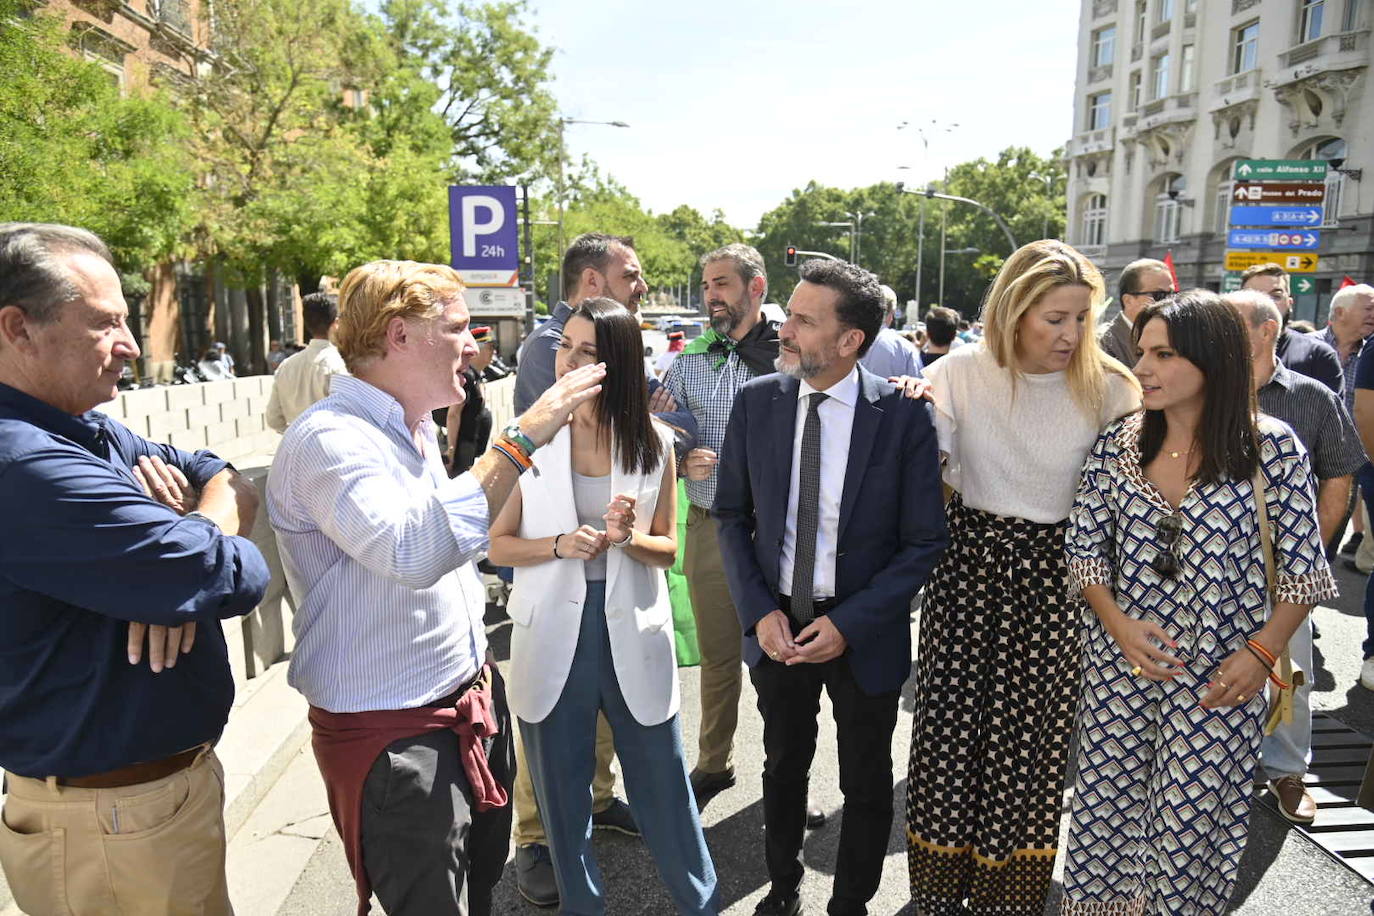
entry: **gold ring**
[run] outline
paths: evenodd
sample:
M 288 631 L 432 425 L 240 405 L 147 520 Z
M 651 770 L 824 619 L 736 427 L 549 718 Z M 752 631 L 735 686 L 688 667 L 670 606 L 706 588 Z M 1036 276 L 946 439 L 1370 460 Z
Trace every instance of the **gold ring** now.
M 771 652 L 773 653 L 769 653 L 771 658 L 772 658 L 776 661 L 778 659 L 780 654 L 776 652 Z
M 1225 684 L 1227 683 L 1219 680 L 1215 683 L 1223 689 L 1228 689 L 1229 685 Z
M 1131 669 L 1131 674 L 1134 676 L 1140 676 L 1143 672 L 1142 666 L 1136 666 Z
M 1239 694 L 1237 698 L 1239 702 L 1240 701 L 1244 701 L 1246 700 L 1246 696 L 1242 694 Z

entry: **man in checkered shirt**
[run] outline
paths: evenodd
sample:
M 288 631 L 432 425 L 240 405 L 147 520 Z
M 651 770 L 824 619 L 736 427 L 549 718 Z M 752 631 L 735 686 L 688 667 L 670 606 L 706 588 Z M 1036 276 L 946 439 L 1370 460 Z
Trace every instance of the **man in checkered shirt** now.
M 701 259 L 704 297 L 710 315 L 711 329 L 680 352 L 663 379 L 664 388 L 651 409 L 669 409 L 664 394 L 693 415 L 698 425 L 698 447 L 688 452 L 680 466 L 690 502 L 683 559 L 701 652 L 701 723 L 697 764 L 690 776 L 699 803 L 736 782 L 731 757 L 742 679 L 741 630 L 724 573 L 715 523 L 709 514 L 716 493 L 718 457 L 736 393 L 749 380 L 774 371 L 772 364 L 778 353 L 778 325 L 762 319 L 761 308 L 767 288 L 764 262 L 756 249 L 742 244 L 732 244 L 708 253 Z

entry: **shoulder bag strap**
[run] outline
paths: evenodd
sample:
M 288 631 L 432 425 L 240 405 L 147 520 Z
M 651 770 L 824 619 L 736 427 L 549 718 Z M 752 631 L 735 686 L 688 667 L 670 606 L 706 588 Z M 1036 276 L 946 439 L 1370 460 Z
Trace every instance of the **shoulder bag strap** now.
M 1256 471 L 1253 484 L 1266 579 L 1266 597 L 1271 609 L 1275 599 L 1276 571 L 1272 532 L 1268 513 L 1263 469 L 1262 464 Z M 1298 683 L 1294 676 L 1289 648 L 1285 646 L 1279 656 L 1277 673 L 1281 681 L 1290 685 L 1287 689 L 1270 689 L 1270 707 L 1265 726 L 1265 735 L 1272 734 L 1279 726 L 1292 721 L 1294 689 Z

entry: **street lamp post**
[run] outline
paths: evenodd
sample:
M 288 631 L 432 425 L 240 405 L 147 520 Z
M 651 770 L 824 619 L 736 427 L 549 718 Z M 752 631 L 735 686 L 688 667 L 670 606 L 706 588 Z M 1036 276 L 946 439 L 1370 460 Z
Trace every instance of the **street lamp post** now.
M 557 258 L 561 260 L 565 248 L 564 227 L 565 205 L 565 161 L 566 157 L 565 126 L 572 124 L 611 126 L 621 128 L 627 128 L 631 125 L 619 120 L 605 121 L 577 119 L 560 115 L 558 119 L 558 179 L 557 183 L 558 213 L 558 247 Z M 564 292 L 560 289 L 560 295 Z
M 855 237 L 856 225 L 852 217 L 850 220 L 840 221 L 823 221 L 816 224 L 820 226 L 835 227 L 843 227 L 848 229 L 850 237 L 850 259 L 852 263 L 855 259 L 856 247 L 856 239 Z M 846 215 L 852 216 L 852 214 L 846 213 Z
M 1052 202 L 1053 194 L 1053 177 L 1031 172 L 1028 177 L 1039 180 L 1045 183 L 1047 190 L 1047 196 Z M 1048 217 L 1048 211 L 1042 223 L 1042 228 L 1041 239 L 1048 238 Z
M 860 262 L 861 250 L 862 225 L 864 220 L 876 214 L 872 212 L 857 212 L 845 212 L 852 219 L 851 244 L 851 262 L 858 266 Z
M 920 139 L 922 146 L 922 168 L 927 165 L 929 142 L 932 135 L 938 133 L 950 134 L 960 125 L 956 122 L 943 122 L 931 118 L 927 124 L 913 125 L 908 121 L 904 121 L 897 125 L 896 130 L 912 129 Z M 918 315 L 920 308 L 925 216 L 925 201 L 921 200 L 920 204 L 918 238 L 918 253 L 915 283 L 915 298 Z M 940 297 L 943 300 L 943 253 L 941 263 L 942 267 Z M 944 244 L 942 232 L 942 252 Z

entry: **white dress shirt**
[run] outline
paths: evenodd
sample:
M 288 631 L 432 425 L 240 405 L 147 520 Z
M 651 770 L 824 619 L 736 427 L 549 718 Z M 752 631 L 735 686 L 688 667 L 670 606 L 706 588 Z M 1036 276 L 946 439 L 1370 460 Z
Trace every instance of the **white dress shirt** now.
M 307 410 L 290 427 L 277 452 L 267 483 L 268 512 L 297 609 L 292 626 L 297 639 L 287 679 L 314 705 L 334 713 L 412 708 L 449 694 L 476 674 L 486 657 L 485 594 L 472 561 L 487 546 L 489 518 L 485 493 L 470 472 L 449 480 L 439 457 L 434 424 L 426 415 L 416 436 L 405 426 L 403 408 L 392 396 L 361 380 L 343 374 L 333 379 L 331 395 Z
M 857 366 L 846 377 L 823 392 L 829 396 L 818 408 L 821 430 L 820 474 L 818 524 L 813 575 L 813 598 L 829 598 L 835 596 L 835 570 L 840 512 L 850 446 L 855 406 L 859 391 L 859 379 Z M 803 379 L 799 387 L 786 520 L 779 569 L 779 591 L 791 597 L 791 591 L 797 533 L 797 517 L 802 439 L 809 406 L 808 397 L 817 390 Z
M 348 374 L 342 358 L 336 347 L 326 339 L 313 338 L 303 351 L 291 355 L 281 362 L 274 375 L 272 392 L 267 406 L 267 424 L 279 433 L 284 433 L 288 425 L 309 407 L 329 394 L 331 376 L 338 374 Z

